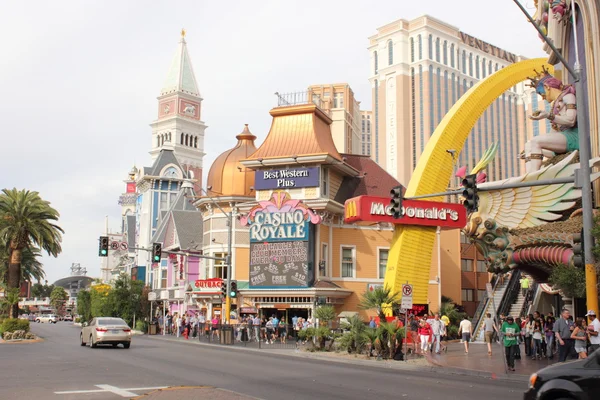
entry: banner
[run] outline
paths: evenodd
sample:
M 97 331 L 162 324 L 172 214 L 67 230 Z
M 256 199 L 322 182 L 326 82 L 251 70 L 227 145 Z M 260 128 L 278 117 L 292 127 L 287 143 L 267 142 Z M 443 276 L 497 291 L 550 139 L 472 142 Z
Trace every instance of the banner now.
M 309 266 L 309 245 L 308 241 L 297 241 L 293 242 L 261 243 L 250 243 L 250 286 L 254 287 L 261 286 L 300 286 L 307 287 L 312 283 L 313 273 Z

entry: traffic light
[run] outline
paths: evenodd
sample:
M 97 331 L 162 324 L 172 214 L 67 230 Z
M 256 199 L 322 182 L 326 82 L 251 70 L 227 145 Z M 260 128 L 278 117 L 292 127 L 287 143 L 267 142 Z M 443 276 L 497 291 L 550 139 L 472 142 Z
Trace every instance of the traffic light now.
M 152 248 L 152 262 L 155 263 L 160 262 L 162 255 L 162 244 L 160 243 L 153 243 Z
M 102 257 L 106 257 L 108 256 L 109 244 L 109 238 L 106 236 L 101 236 L 99 239 L 99 256 Z
M 584 268 L 585 266 L 584 244 L 584 240 L 583 229 L 581 229 L 580 233 L 573 234 L 573 244 L 572 248 L 573 252 L 573 266 L 580 268 Z
M 236 298 L 237 296 L 237 281 L 233 280 L 231 281 L 230 296 L 232 298 Z
M 464 199 L 463 203 L 466 208 L 468 213 L 472 213 L 478 210 L 479 201 L 479 197 L 477 194 L 477 188 L 476 175 L 472 174 L 465 177 L 462 182 L 462 186 L 464 187 L 463 194 Z
M 221 284 L 221 296 L 224 298 L 228 297 L 227 296 L 227 283 L 226 281 L 222 281 Z
M 390 210 L 393 218 L 398 219 L 402 217 L 402 207 L 403 199 L 402 186 L 395 186 L 391 191 L 391 208 Z

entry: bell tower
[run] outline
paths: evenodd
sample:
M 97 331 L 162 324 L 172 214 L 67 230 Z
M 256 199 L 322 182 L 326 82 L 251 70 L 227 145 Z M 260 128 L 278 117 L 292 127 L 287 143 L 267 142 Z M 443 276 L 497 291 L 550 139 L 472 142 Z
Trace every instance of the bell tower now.
M 150 153 L 154 162 L 164 146 L 174 151 L 174 155 L 185 171 L 191 172 L 188 177 L 199 181 L 195 184 L 201 187 L 204 150 L 204 134 L 206 127 L 201 117 L 202 101 L 189 54 L 187 48 L 185 37 L 186 31 L 182 30 L 177 50 L 164 83 L 157 98 L 158 102 L 157 119 L 150 124 L 152 128 L 152 144 Z

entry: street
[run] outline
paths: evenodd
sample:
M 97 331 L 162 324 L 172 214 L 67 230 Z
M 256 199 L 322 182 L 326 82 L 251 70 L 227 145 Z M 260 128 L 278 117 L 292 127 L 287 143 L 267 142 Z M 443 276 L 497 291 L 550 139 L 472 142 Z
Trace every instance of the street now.
M 79 329 L 66 321 L 55 324 L 32 324 L 32 331 L 45 339 L 43 343 L 27 344 L 3 344 L 0 351 L 2 355 L 0 393 L 0 399 L 122 399 L 151 392 L 155 388 L 174 386 L 213 386 L 264 399 L 358 399 L 371 398 L 458 399 L 488 398 L 493 399 L 520 399 L 526 383 L 501 381 L 474 377 L 364 366 L 295 357 L 292 350 L 279 350 L 275 352 L 267 350 L 251 351 L 235 348 L 192 344 L 138 336 L 134 338 L 130 349 L 103 347 L 93 349 L 79 346 Z

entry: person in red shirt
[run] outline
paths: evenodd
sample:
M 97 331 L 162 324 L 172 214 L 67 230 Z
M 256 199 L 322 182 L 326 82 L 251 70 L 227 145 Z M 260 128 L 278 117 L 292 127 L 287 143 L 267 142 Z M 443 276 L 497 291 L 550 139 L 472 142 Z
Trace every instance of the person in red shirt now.
M 421 349 L 424 355 L 428 350 L 429 348 L 429 342 L 432 332 L 431 326 L 427 322 L 425 318 L 424 318 L 420 321 L 418 331 L 421 343 Z

